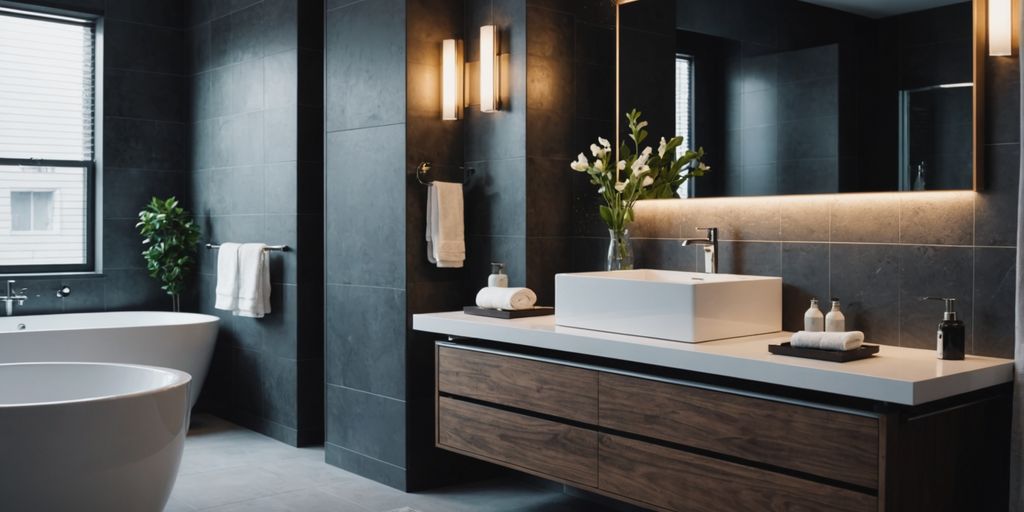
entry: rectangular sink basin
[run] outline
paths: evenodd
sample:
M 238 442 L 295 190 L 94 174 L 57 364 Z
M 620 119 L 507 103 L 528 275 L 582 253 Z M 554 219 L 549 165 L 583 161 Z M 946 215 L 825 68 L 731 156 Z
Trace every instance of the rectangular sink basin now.
M 555 275 L 555 321 L 556 325 L 691 343 L 776 332 L 781 331 L 782 299 L 782 278 L 724 274 L 715 274 L 641 269 L 620 271 L 559 274 Z

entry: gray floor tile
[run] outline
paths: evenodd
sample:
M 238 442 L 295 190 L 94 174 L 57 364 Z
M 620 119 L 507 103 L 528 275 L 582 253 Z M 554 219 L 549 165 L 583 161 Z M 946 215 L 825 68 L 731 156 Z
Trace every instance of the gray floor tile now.
M 487 512 L 609 512 L 613 509 L 561 493 L 557 487 L 543 486 L 533 479 L 514 477 L 455 486 L 414 494 L 405 493 L 326 464 L 322 447 L 294 448 L 210 415 L 198 414 L 194 418 L 186 443 L 180 472 L 173 492 L 165 512 Z

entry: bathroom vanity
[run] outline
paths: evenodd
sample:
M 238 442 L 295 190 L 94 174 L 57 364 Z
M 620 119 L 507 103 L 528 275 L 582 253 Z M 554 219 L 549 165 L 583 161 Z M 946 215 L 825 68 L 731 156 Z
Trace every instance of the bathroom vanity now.
M 457 312 L 414 315 L 414 329 L 448 336 L 436 344 L 436 444 L 440 448 L 515 469 L 659 511 L 801 510 L 816 511 L 1007 510 L 1012 361 L 970 356 L 964 361 L 939 361 L 933 351 L 884 346 L 873 359 L 841 364 L 770 355 L 766 346 L 788 340 L 786 333 L 691 344 L 557 326 L 552 316 L 514 320 L 483 318 Z

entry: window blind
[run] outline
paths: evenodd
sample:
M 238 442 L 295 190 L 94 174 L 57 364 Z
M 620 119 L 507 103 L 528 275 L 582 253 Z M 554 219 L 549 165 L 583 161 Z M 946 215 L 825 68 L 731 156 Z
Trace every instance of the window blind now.
M 676 103 L 675 107 L 676 115 L 676 135 L 684 138 L 683 144 L 679 147 L 680 152 L 693 147 L 692 135 L 692 59 L 687 56 L 679 56 L 676 60 Z
M 63 17 L 55 18 L 0 9 L 0 158 L 89 161 L 93 160 L 94 150 L 95 59 L 94 24 L 88 21 Z

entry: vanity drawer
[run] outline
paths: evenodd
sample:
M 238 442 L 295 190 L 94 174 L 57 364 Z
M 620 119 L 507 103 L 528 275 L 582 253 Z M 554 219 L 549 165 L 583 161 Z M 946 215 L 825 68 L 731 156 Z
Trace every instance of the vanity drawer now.
M 624 496 L 668 510 L 684 512 L 796 511 L 865 512 L 878 510 L 877 497 L 802 479 L 608 434 L 601 434 L 599 441 L 599 490 Z
M 438 399 L 438 446 L 477 456 L 513 468 L 556 479 L 592 487 L 597 486 L 597 432 L 445 397 Z
M 600 426 L 802 472 L 873 489 L 878 489 L 879 426 L 877 418 L 862 416 L 710 390 L 607 373 L 600 375 Z
M 441 392 L 532 411 L 591 424 L 597 423 L 598 408 L 597 397 L 598 375 L 596 371 L 492 353 L 444 346 L 438 346 L 438 390 Z

